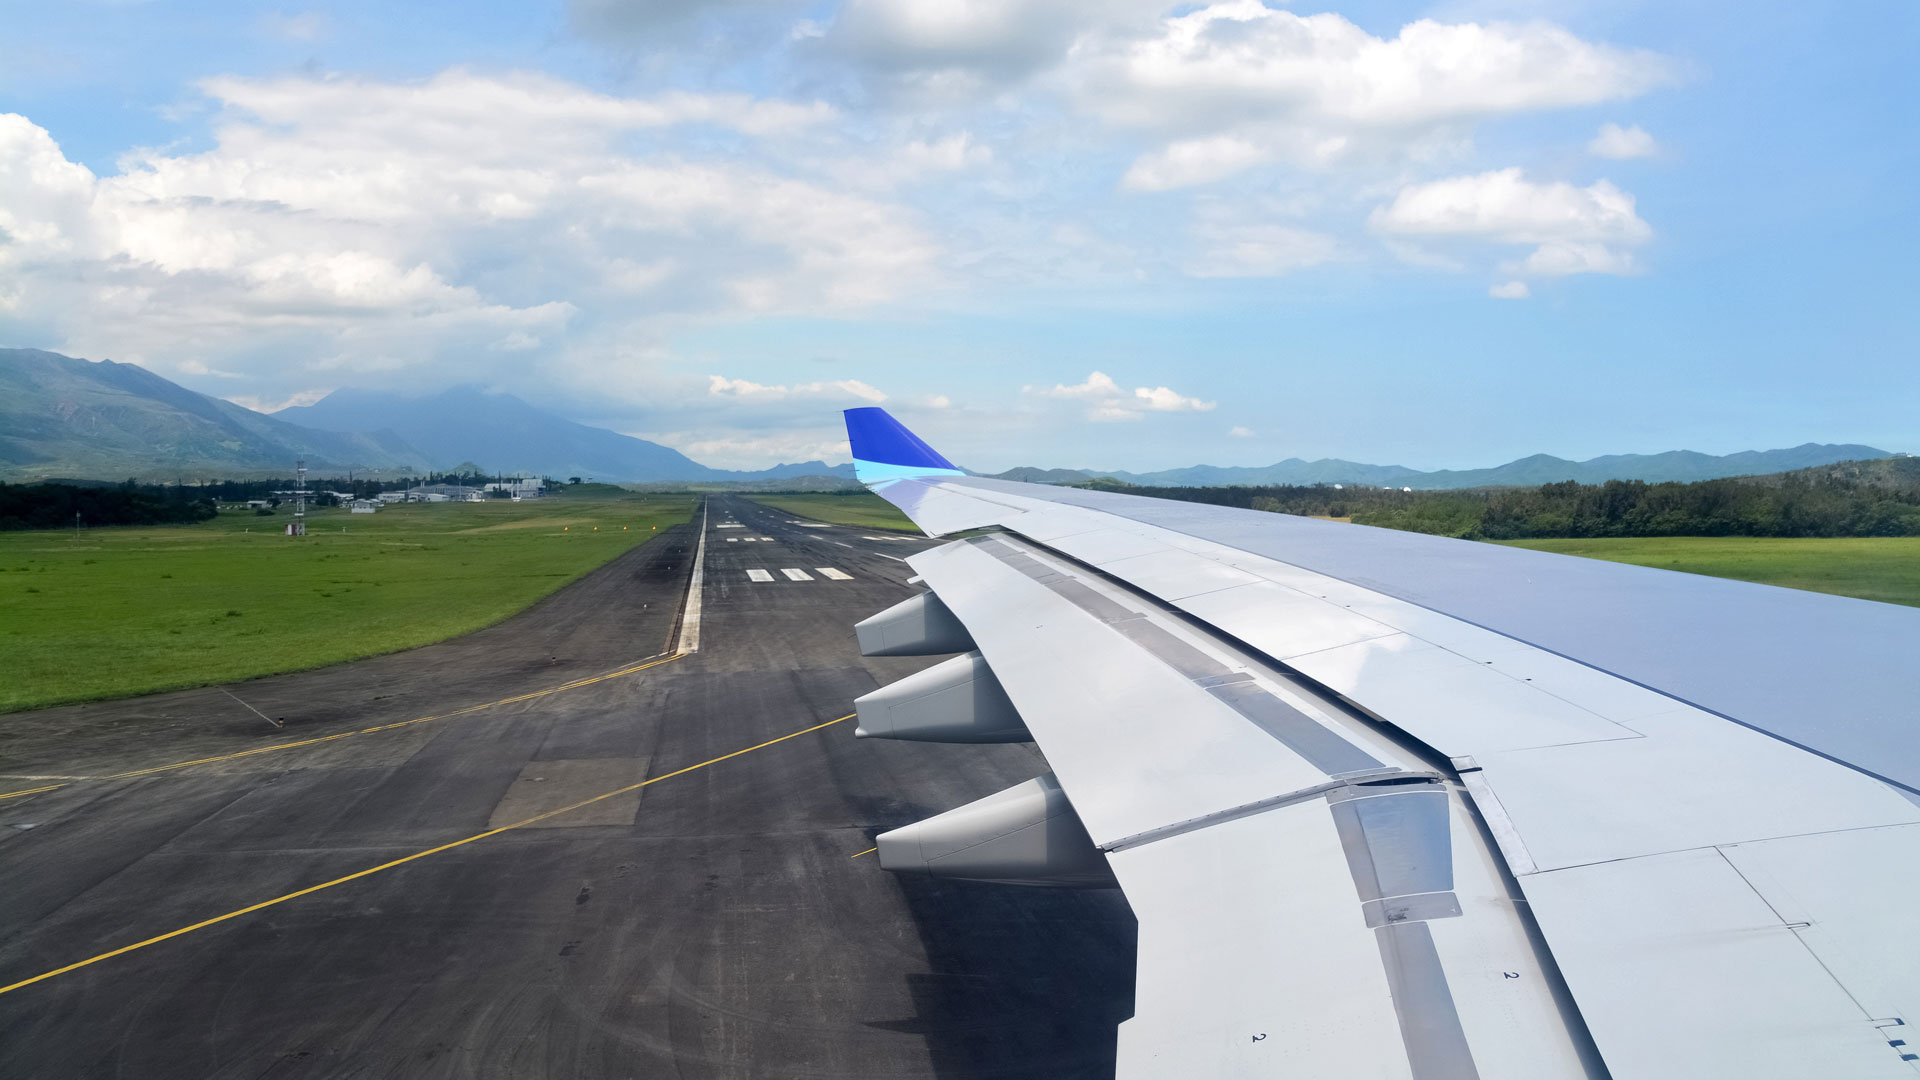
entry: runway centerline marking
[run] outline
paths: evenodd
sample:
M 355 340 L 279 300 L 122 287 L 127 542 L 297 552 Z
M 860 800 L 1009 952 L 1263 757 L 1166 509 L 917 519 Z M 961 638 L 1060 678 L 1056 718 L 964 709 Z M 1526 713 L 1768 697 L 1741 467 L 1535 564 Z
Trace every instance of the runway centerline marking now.
M 658 660 L 651 659 L 611 672 L 450 712 L 306 739 L 117 773 L 84 778 L 93 781 L 128 779 L 274 752 L 311 746 L 347 738 L 395 730 L 439 720 L 453 719 L 499 706 L 521 702 L 591 685 L 632 674 L 682 658 L 684 654 L 675 653 Z M 63 783 L 0 794 L 1 800 L 49 791 L 69 786 Z
M 815 725 L 687 767 L 592 797 L 561 808 L 438 846 L 205 920 L 1 987 L 1 995 L 69 972 L 285 902 L 343 884 L 435 854 L 530 825 L 678 776 L 688 773 L 852 719 L 854 714 Z

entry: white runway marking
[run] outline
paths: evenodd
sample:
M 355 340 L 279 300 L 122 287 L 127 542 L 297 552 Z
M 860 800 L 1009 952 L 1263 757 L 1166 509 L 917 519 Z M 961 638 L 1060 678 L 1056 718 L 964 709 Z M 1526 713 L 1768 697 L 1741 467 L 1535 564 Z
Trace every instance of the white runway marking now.
M 828 567 L 816 567 L 814 571 L 831 580 L 851 580 L 852 576 L 836 568 Z
M 676 651 L 682 654 L 698 652 L 700 646 L 704 559 L 706 539 L 704 527 L 701 533 L 691 574 L 689 589 L 683 610 Z M 702 504 L 703 527 L 707 521 L 709 512 L 704 498 Z
M 768 570 L 756 568 L 747 570 L 747 574 L 750 581 L 757 582 L 769 582 L 773 581 L 772 575 Z
M 734 537 L 726 538 L 728 542 L 738 542 L 740 538 Z
M 804 570 L 797 568 L 784 568 L 780 571 L 790 580 L 795 581 L 809 581 L 813 580 L 812 576 Z
M 763 542 L 771 542 L 773 538 L 764 536 L 757 539 Z
M 887 558 L 895 561 L 899 561 L 904 563 L 908 560 L 883 553 L 877 553 L 880 557 Z
M 745 526 L 740 524 L 724 523 L 716 526 L 717 529 L 732 529 L 745 528 Z

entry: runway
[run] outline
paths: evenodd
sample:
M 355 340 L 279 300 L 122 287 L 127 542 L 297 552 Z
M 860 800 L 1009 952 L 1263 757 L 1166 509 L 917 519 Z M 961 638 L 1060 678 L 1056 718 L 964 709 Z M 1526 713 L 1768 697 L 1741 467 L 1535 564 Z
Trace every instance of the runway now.
M 932 542 L 810 522 L 733 496 L 709 499 L 697 653 L 674 653 L 700 519 L 636 549 L 502 624 L 437 646 L 230 688 L 285 727 L 277 729 L 212 689 L 18 715 L 0 722 L 0 793 L 51 789 L 0 800 L 0 986 L 12 985 L 127 946 L 185 932 L 0 993 L 0 1075 L 23 1077 L 1105 1077 L 1113 1070 L 1114 1026 L 1131 1012 L 1134 922 L 1119 893 L 1037 890 L 895 878 L 864 855 L 874 834 L 1026 780 L 1047 767 L 1030 746 L 963 747 L 853 740 L 851 699 L 933 661 L 858 657 L 852 623 L 912 593 L 903 557 Z

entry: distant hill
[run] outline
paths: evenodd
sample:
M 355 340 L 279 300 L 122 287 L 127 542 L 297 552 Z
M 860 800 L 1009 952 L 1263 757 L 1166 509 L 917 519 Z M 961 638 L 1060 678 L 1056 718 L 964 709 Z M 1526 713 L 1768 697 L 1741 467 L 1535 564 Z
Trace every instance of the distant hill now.
M 1750 482 L 1765 485 L 1779 485 L 1795 482 L 1836 484 L 1920 496 L 1920 457 L 1901 454 L 1878 459 L 1832 463 L 1800 469 L 1786 473 L 1742 478 Z
M 325 431 L 392 430 L 424 455 L 424 462 L 438 468 L 469 460 L 491 473 L 529 473 L 562 477 L 576 475 L 614 481 L 689 481 L 717 479 L 722 475 L 665 446 L 556 417 L 510 395 L 490 393 L 474 387 L 455 387 L 431 396 L 412 398 L 359 389 L 341 389 L 312 405 L 287 408 L 273 414 L 274 418 Z
M 1719 456 L 1679 450 L 1651 455 L 1609 455 L 1578 462 L 1541 454 L 1487 469 L 1420 471 L 1401 466 L 1378 466 L 1333 459 L 1306 461 L 1295 458 L 1264 467 L 1221 467 L 1204 465 L 1139 474 L 1117 471 L 1016 468 L 994 478 L 1049 483 L 1074 483 L 1104 477 L 1144 486 L 1242 486 L 1340 484 L 1437 490 L 1483 487 L 1531 487 L 1570 480 L 1593 485 L 1608 480 L 1691 481 L 1787 472 L 1844 462 L 1891 458 L 1890 452 L 1863 445 L 1809 443 L 1794 448 L 1743 452 Z
M 818 461 L 778 465 L 765 470 L 737 471 L 709 468 L 668 447 L 631 436 L 569 421 L 510 395 L 462 385 L 423 398 L 344 388 L 309 406 L 290 407 L 273 414 L 275 418 L 326 431 L 390 430 L 423 453 L 432 467 L 443 468 L 462 461 L 476 462 L 489 472 L 519 472 L 560 477 L 579 476 L 622 482 L 689 482 L 772 479 L 826 475 L 852 476 L 852 465 L 830 466 Z
M 394 467 L 421 460 L 419 454 L 391 432 L 336 433 L 308 429 L 185 389 L 138 366 L 105 361 L 95 363 L 34 349 L 0 349 L 0 474 L 14 480 L 59 477 L 102 479 L 236 476 L 268 469 L 287 474 L 294 460 L 303 456 L 314 469 Z
M 418 399 L 351 389 L 338 391 L 312 406 L 289 408 L 269 416 L 187 389 L 136 365 L 82 360 L 34 349 L 0 349 L 0 478 L 17 481 L 51 478 L 106 479 L 240 478 L 255 475 L 287 475 L 298 457 L 319 474 L 354 469 L 447 469 L 474 461 L 490 472 L 592 477 L 602 481 L 676 483 L 781 480 L 817 477 L 852 478 L 852 466 L 811 461 L 752 471 L 714 470 L 659 444 L 561 419 L 514 397 L 463 386 Z

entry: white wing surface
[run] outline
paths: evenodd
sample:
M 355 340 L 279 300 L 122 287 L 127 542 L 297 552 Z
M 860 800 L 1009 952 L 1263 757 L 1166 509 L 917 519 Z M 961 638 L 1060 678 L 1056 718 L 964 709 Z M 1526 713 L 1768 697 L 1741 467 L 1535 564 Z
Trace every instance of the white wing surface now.
M 1920 710 L 1920 610 L 1271 514 L 968 478 L 876 408 L 847 414 L 861 477 L 932 535 L 985 531 L 910 559 L 930 593 L 861 624 L 862 646 L 875 653 L 968 653 L 861 699 L 862 735 L 954 741 L 1034 740 L 1053 769 L 1047 777 L 879 837 L 888 869 L 1028 884 L 1119 884 L 1140 921 L 1135 1017 L 1119 1029 L 1120 1076 L 1546 1077 L 1920 1077 L 1911 1026 L 1920 1015 Z

